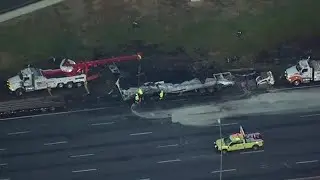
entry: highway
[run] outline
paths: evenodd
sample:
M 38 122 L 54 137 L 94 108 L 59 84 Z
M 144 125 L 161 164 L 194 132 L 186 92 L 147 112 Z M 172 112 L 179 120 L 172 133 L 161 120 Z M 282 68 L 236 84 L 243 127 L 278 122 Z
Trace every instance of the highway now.
M 167 120 L 144 120 L 133 116 L 129 110 L 123 109 L 121 114 L 113 108 L 99 109 L 100 110 L 57 114 L 50 116 L 40 116 L 21 119 L 5 120 L 0 121 L 0 179 L 21 180 L 29 179 L 64 180 L 70 179 L 83 180 L 91 179 L 98 180 L 162 180 L 181 179 L 210 180 L 219 178 L 220 164 L 220 155 L 214 151 L 213 143 L 215 139 L 219 138 L 219 126 L 201 127 L 188 127 L 171 123 Z M 258 151 L 248 151 L 231 153 L 223 156 L 223 180 L 269 180 L 294 179 L 304 177 L 320 177 L 320 151 L 318 127 L 320 126 L 320 112 L 314 112 L 313 115 L 307 116 L 296 114 L 260 116 L 236 117 L 222 120 L 222 133 L 226 135 L 238 132 L 240 123 L 247 132 L 261 132 L 265 140 L 265 149 Z
M 20 8 L 27 5 L 41 1 L 42 0 L 4 0 L 0 1 L 0 14 L 10 11 Z
M 55 4 L 60 3 L 65 0 L 3 0 L 1 1 L 0 2 L 0 23 L 4 22 L 23 15 L 27 14 L 46 7 L 51 6 Z

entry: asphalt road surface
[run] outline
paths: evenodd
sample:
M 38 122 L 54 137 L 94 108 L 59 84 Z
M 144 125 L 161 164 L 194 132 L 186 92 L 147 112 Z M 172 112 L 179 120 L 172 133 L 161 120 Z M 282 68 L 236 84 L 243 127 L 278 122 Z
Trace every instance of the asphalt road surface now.
M 88 179 L 101 180 L 172 180 L 181 179 L 210 180 L 219 178 L 220 162 L 220 155 L 214 152 L 213 141 L 219 137 L 219 126 L 214 126 L 203 128 L 187 127 L 176 124 L 172 124 L 166 120 L 144 120 L 133 116 L 127 109 L 119 113 L 112 108 L 93 111 L 84 111 L 75 113 L 10 120 L 0 121 L 0 179 L 21 180 L 29 179 L 34 180 L 41 179 L 52 180 Z M 226 135 L 231 133 L 238 132 L 240 123 L 248 133 L 258 131 L 263 134 L 265 141 L 265 149 L 258 151 L 248 151 L 231 153 L 223 156 L 223 180 L 233 179 L 238 180 L 273 180 L 292 179 L 304 177 L 320 177 L 320 146 L 318 142 L 320 135 L 318 131 L 320 124 L 320 112 L 316 112 L 311 116 L 305 116 L 299 114 L 247 117 L 239 117 L 222 120 L 222 132 Z
M 7 21 L 14 18 L 27 14 L 46 7 L 47 7 L 61 2 L 65 0 L 10 0 L 12 1 L 4 0 L 6 1 L 1 1 L 0 6 L 0 23 L 3 22 Z
M 4 0 L 0 1 L 0 14 L 10 11 L 20 8 L 27 5 L 41 1 L 42 0 Z

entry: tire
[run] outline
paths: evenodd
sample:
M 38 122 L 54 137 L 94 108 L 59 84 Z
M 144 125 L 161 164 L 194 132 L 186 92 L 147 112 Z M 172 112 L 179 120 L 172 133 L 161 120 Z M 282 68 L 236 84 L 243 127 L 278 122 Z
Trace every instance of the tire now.
M 257 151 L 259 148 L 259 146 L 257 145 L 253 145 L 252 149 L 255 151 Z
M 207 88 L 207 91 L 211 93 L 214 93 L 215 89 L 213 88 Z
M 200 89 L 199 90 L 200 94 L 202 94 L 206 93 L 206 89 L 202 88 Z
M 17 89 L 15 92 L 16 96 L 20 97 L 24 94 L 24 90 L 21 88 Z
M 68 82 L 67 84 L 67 88 L 71 89 L 72 87 L 73 89 L 73 83 L 72 82 Z
M 62 83 L 60 83 L 56 86 L 59 88 L 63 88 L 64 86 L 64 84 Z
M 222 90 L 223 86 L 219 84 L 214 87 L 215 91 L 216 92 Z
M 292 84 L 295 86 L 299 86 L 301 84 L 300 80 L 295 80 Z
M 81 82 L 77 82 L 75 85 L 77 86 L 75 87 L 81 87 L 82 85 L 82 83 Z

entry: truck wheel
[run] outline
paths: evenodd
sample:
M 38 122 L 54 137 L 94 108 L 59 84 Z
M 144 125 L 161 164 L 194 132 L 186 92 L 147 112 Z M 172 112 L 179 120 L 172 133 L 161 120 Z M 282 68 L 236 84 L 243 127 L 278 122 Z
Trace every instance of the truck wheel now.
M 60 83 L 56 86 L 59 88 L 63 88 L 64 86 L 64 84 L 62 83 Z
M 219 84 L 214 87 L 215 91 L 220 91 L 223 87 L 223 86 Z
M 17 97 L 18 96 L 19 97 L 23 95 L 24 91 L 24 90 L 20 88 L 15 91 Z
M 46 108 L 42 108 L 40 109 L 42 113 L 46 112 L 48 110 Z
M 222 154 L 227 154 L 227 150 L 223 149 L 225 150 L 222 150 Z
M 301 84 L 300 80 L 295 80 L 293 83 L 294 86 L 299 86 Z
M 255 145 L 251 148 L 256 151 L 257 150 L 259 149 L 259 146 L 257 145 Z
M 76 87 L 81 87 L 82 85 L 82 83 L 81 82 L 77 82 L 76 85 Z
M 206 91 L 206 89 L 202 88 L 198 90 L 200 91 L 199 92 L 202 94 L 204 94 Z
M 67 88 L 69 88 L 69 89 L 73 87 L 73 83 L 72 82 L 68 82 L 67 84 Z
M 215 92 L 214 91 L 214 88 L 207 88 L 207 91 L 211 93 Z
M 50 107 L 50 111 L 53 112 L 57 109 L 54 107 Z

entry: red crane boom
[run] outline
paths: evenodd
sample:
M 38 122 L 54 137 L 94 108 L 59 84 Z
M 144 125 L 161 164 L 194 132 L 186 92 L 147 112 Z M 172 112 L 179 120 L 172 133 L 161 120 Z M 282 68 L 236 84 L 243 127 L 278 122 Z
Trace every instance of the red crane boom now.
M 135 60 L 140 60 L 142 57 L 141 53 L 138 53 L 138 54 L 127 56 L 123 56 L 111 58 L 97 60 L 89 61 L 85 61 L 77 63 L 71 60 L 66 60 L 69 62 L 65 62 L 65 60 L 62 61 L 60 65 L 61 70 L 66 73 L 69 75 L 67 76 L 72 76 L 76 75 L 80 73 L 84 73 L 88 76 L 89 68 L 116 62 L 121 62 Z M 95 76 L 87 77 L 88 80 L 90 80 L 94 79 L 98 77 L 98 75 L 93 75 Z

